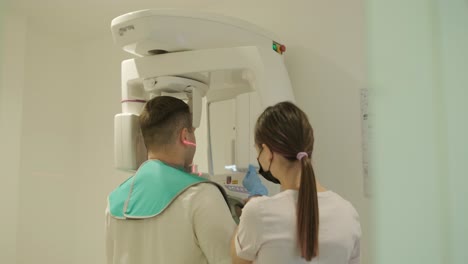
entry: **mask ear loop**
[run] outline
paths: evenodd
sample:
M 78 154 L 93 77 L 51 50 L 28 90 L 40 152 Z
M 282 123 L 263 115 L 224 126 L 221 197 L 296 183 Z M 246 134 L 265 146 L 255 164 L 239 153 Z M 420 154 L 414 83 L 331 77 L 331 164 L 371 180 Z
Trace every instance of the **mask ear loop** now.
M 257 157 L 257 161 L 259 161 L 259 158 L 264 148 L 262 147 Z
M 270 172 L 271 166 L 272 166 L 272 162 L 274 155 L 272 151 L 272 158 L 270 162 L 269 168 L 267 169 L 269 170 L 264 172 Z M 261 167 L 261 165 L 259 161 L 259 158 L 261 154 L 264 149 L 262 146 L 261 152 L 260 150 L 258 157 L 257 156 L 257 160 L 260 166 Z M 263 168 L 259 168 L 261 169 Z
M 271 158 L 270 163 L 268 171 L 271 172 L 271 168 L 274 155 L 273 151 L 272 154 L 272 160 Z

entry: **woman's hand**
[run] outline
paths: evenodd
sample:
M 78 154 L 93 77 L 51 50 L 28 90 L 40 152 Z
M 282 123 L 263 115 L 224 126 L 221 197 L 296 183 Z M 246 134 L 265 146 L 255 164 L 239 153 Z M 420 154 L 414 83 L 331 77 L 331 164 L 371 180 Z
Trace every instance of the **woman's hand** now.
M 264 196 L 268 195 L 268 191 L 267 189 L 262 183 L 260 179 L 257 174 L 256 167 L 252 165 L 249 165 L 249 169 L 242 182 L 243 186 L 246 188 L 249 193 L 249 199 L 254 196 Z

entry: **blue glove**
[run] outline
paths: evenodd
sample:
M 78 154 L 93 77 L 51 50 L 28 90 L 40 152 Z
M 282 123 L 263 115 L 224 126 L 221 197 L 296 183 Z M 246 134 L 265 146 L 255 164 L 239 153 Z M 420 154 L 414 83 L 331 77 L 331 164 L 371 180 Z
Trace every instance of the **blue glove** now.
M 246 188 L 249 193 L 249 197 L 257 195 L 268 195 L 268 191 L 267 189 L 262 183 L 260 179 L 257 174 L 256 167 L 252 165 L 249 165 L 249 168 L 247 173 L 243 180 L 242 185 Z

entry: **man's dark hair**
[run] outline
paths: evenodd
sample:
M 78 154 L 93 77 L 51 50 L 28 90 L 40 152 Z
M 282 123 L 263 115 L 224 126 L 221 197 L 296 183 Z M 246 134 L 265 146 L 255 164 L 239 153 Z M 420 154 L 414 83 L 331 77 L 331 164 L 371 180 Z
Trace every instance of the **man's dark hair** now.
M 166 145 L 169 145 L 175 143 L 180 132 L 184 127 L 192 131 L 192 123 L 190 109 L 188 105 L 183 101 L 177 98 L 169 96 L 157 96 L 146 103 L 142 112 L 139 118 L 140 125 L 145 144 L 147 149 L 156 148 Z

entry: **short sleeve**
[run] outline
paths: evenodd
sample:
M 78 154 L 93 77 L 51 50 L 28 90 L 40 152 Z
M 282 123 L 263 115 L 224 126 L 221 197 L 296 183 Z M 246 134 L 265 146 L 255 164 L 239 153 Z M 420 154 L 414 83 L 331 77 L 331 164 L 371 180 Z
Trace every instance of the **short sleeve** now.
M 237 234 L 235 240 L 235 244 L 237 256 L 241 258 L 246 260 L 251 261 L 255 260 L 258 252 L 263 242 L 263 233 L 264 229 L 262 225 L 261 217 L 262 211 L 261 202 L 261 198 L 255 198 L 248 203 L 243 209 L 238 228 Z

